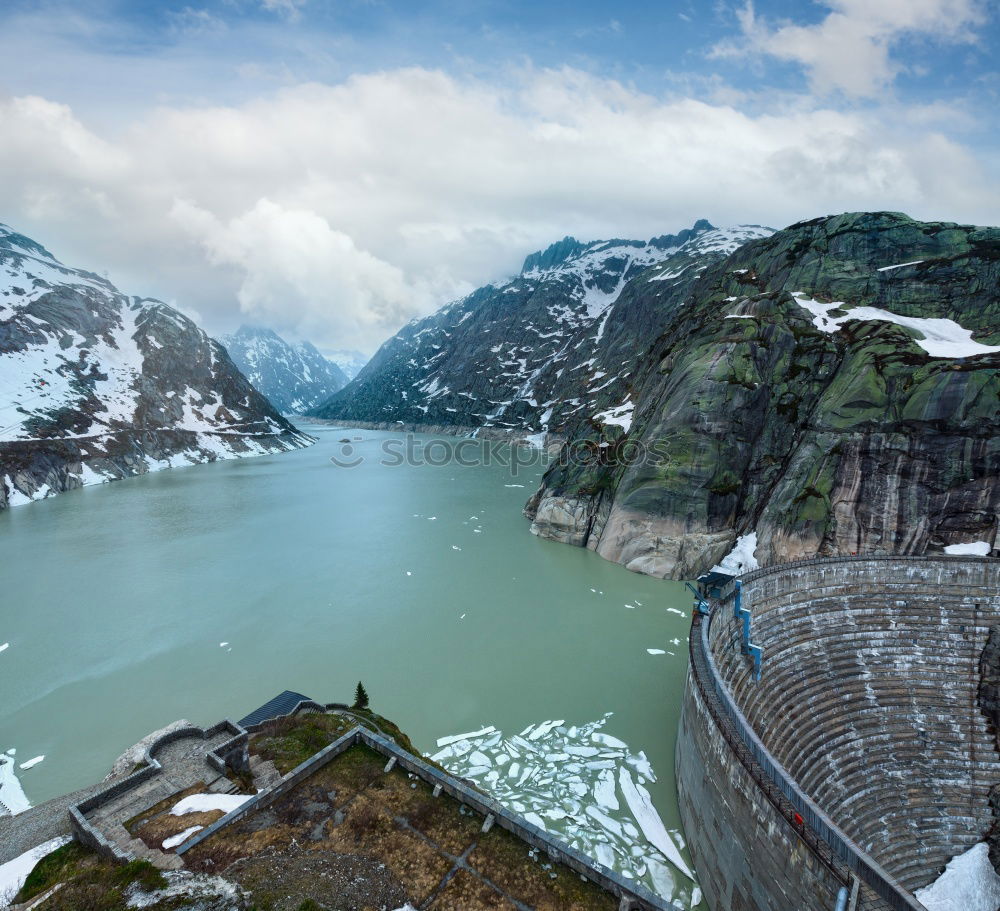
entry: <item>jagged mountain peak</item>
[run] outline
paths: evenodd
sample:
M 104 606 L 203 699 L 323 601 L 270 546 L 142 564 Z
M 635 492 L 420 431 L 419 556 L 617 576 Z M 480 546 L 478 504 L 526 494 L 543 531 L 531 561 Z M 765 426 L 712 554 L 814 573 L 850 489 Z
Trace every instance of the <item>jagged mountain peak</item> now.
M 588 247 L 571 236 L 567 235 L 561 240 L 552 244 L 543 251 L 536 251 L 525 258 L 521 271 L 523 273 L 550 268 L 574 257 Z
M 567 422 L 621 403 L 628 383 L 627 366 L 650 344 L 666 314 L 679 305 L 685 292 L 709 264 L 723 258 L 742 243 L 769 235 L 769 229 L 747 226 L 718 230 L 704 219 L 688 230 L 643 241 L 615 239 L 583 243 L 570 236 L 525 260 L 528 270 L 508 280 L 488 285 L 422 319 L 412 321 L 378 351 L 360 378 L 314 411 L 319 416 L 345 420 L 517 428 L 531 433 L 561 427 Z M 655 268 L 665 280 L 643 299 L 631 289 Z
M 39 244 L 5 226 L 0 234 L 0 508 L 82 485 L 126 477 L 163 467 L 289 449 L 308 442 L 251 387 L 220 346 L 190 319 L 163 302 L 125 295 L 105 278 L 63 265 Z
M 28 237 L 15 231 L 6 224 L 0 223 L 0 247 L 5 247 L 12 251 L 16 249 L 25 254 L 50 260 L 55 263 L 59 263 L 50 252 L 40 244 Z
M 699 218 L 691 228 L 681 230 L 676 234 L 666 234 L 654 237 L 647 241 L 632 239 L 616 238 L 583 242 L 569 235 L 542 250 L 530 254 L 525 258 L 520 274 L 539 273 L 565 266 L 590 254 L 600 255 L 600 258 L 607 258 L 614 255 L 653 259 L 667 251 L 677 249 L 690 240 L 703 233 L 716 230 L 708 220 Z
M 298 413 L 324 400 L 348 383 L 348 378 L 337 365 L 325 357 L 308 341 L 290 343 L 268 327 L 244 324 L 222 340 L 234 361 L 254 386 L 284 413 Z

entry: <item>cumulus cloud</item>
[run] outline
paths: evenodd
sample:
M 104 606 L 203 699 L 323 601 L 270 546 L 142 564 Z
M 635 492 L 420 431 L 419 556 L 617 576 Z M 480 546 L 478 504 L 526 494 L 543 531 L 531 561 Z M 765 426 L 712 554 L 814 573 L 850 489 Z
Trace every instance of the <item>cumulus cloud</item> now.
M 274 12 L 293 20 L 297 19 L 300 15 L 300 11 L 306 4 L 307 0 L 261 0 L 261 5 L 263 9 L 270 12 Z
M 237 295 L 241 310 L 254 322 L 282 329 L 288 326 L 308 335 L 325 335 L 334 321 L 340 325 L 339 337 L 354 345 L 354 334 L 387 336 L 412 314 L 412 300 L 421 293 L 409 284 L 402 270 L 358 248 L 350 236 L 331 227 L 324 217 L 307 210 L 288 208 L 262 198 L 248 211 L 224 224 L 210 212 L 187 201 L 176 201 L 170 216 L 203 244 L 211 263 L 238 266 L 243 275 Z
M 855 96 L 870 97 L 882 92 L 902 69 L 902 64 L 892 56 L 893 46 L 904 38 L 918 36 L 945 42 L 974 42 L 974 28 L 985 20 L 978 0 L 823 0 L 830 12 L 820 23 L 805 26 L 788 23 L 773 25 L 757 16 L 752 0 L 748 0 L 737 14 L 742 35 L 740 40 L 720 42 L 713 50 L 713 57 L 728 57 L 762 55 L 803 65 L 814 90 L 824 93 L 836 90 Z
M 700 216 L 718 223 L 754 222 L 781 226 L 802 218 L 851 209 L 895 208 L 922 217 L 988 222 L 1000 203 L 997 187 L 969 151 L 922 119 L 916 126 L 898 112 L 845 112 L 799 104 L 761 114 L 686 97 L 657 97 L 574 70 L 525 70 L 497 82 L 457 78 L 435 70 L 409 68 L 352 77 L 337 85 L 303 83 L 239 105 L 160 107 L 137 118 L 114 135 L 100 135 L 65 106 L 37 97 L 0 99 L 1 219 L 33 235 L 67 261 L 97 270 L 106 269 L 125 290 L 170 298 L 202 313 L 210 331 L 225 331 L 247 318 L 331 348 L 357 347 L 370 351 L 404 322 L 478 286 L 516 270 L 525 254 L 570 232 L 586 239 L 613 236 L 647 237 L 689 225 Z

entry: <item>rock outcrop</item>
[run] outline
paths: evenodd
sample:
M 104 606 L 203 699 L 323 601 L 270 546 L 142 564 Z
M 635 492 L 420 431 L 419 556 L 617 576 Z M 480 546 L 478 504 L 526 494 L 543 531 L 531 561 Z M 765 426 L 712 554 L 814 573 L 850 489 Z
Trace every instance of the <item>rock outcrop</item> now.
M 916 222 L 899 213 L 866 213 L 815 219 L 747 244 L 724 261 L 707 268 L 672 314 L 631 378 L 634 418 L 624 429 L 597 418 L 569 428 L 574 457 L 555 462 L 526 508 L 536 533 L 581 544 L 632 569 L 661 576 L 686 577 L 717 562 L 739 535 L 756 532 L 761 563 L 823 554 L 862 553 L 920 554 L 960 542 L 985 541 L 996 548 L 1000 485 L 1000 229 Z
M 534 533 L 589 548 L 636 571 L 686 578 L 720 560 L 739 536 L 755 534 L 760 562 L 836 553 L 918 554 L 976 540 L 996 548 L 1000 489 L 1000 229 L 915 221 L 900 213 L 854 213 L 805 221 L 777 233 L 752 226 L 723 233 L 703 222 L 675 237 L 583 244 L 570 237 L 528 258 L 520 276 L 479 290 L 426 319 L 412 323 L 386 343 L 355 381 L 313 412 L 320 417 L 402 427 L 481 427 L 567 440 L 526 509 Z
M 300 413 L 325 400 L 348 383 L 348 378 L 338 365 L 327 359 L 309 341 L 293 345 L 287 342 L 270 329 L 243 325 L 234 333 L 220 338 L 232 360 L 257 390 L 284 414 Z
M 307 445 L 311 439 L 297 431 L 240 373 L 222 346 L 176 309 L 158 301 L 126 296 L 101 276 L 64 266 L 40 245 L 0 224 L 0 509 L 87 484 L 122 478 L 169 466 L 282 451 Z

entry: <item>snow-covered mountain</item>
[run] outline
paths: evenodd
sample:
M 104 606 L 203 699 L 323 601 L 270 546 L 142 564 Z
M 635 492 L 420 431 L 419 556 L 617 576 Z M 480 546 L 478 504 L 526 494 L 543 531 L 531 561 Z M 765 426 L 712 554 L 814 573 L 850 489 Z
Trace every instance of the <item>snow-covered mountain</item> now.
M 280 451 L 307 445 L 311 438 L 297 432 L 241 374 L 222 347 L 186 316 L 160 301 L 128 296 L 96 274 L 64 266 L 39 244 L 0 223 L 0 508 L 92 483 L 131 476 L 159 468 Z
M 561 430 L 567 423 L 595 415 L 619 422 L 628 420 L 630 372 L 702 272 L 749 240 L 770 235 L 771 229 L 751 225 L 719 230 L 702 219 L 690 229 L 646 241 L 613 240 L 584 243 L 569 237 L 527 257 L 519 276 L 480 289 L 424 319 L 411 322 L 384 344 L 354 382 L 313 411 L 318 417 L 376 423 L 502 428 L 530 433 Z
M 354 379 L 368 362 L 369 358 L 357 350 L 343 349 L 325 353 L 326 357 L 341 369 L 349 381 Z
M 243 325 L 235 333 L 221 338 L 233 361 L 256 388 L 277 408 L 284 413 L 300 413 L 328 398 L 348 383 L 349 379 L 337 364 L 324 357 L 309 341 L 291 345 L 270 329 Z

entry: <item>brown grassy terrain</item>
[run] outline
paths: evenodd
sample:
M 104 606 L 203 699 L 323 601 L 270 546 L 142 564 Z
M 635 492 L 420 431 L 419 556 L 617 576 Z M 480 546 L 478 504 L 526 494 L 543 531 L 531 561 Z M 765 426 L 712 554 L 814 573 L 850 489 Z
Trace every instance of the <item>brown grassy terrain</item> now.
M 306 900 L 339 911 L 375 911 L 383 907 L 399 907 L 405 901 L 437 911 L 489 911 L 516 907 L 513 899 L 543 911 L 615 911 L 618 901 L 568 869 L 530 856 L 527 844 L 497 827 L 482 836 L 482 818 L 446 795 L 433 797 L 431 787 L 397 767 L 385 773 L 386 757 L 361 745 L 346 751 L 268 807 L 213 835 L 184 856 L 189 868 L 227 876 L 251 891 L 253 903 L 263 911 L 296 911 Z M 336 728 L 314 723 L 330 716 L 314 716 L 303 733 L 286 726 L 265 733 L 272 757 L 279 756 L 295 765 L 295 745 L 311 743 L 318 729 L 325 736 L 336 735 Z
M 169 813 L 173 806 L 186 796 L 205 792 L 205 785 L 200 782 L 169 797 L 124 823 L 130 834 L 140 839 L 150 847 L 168 851 L 172 850 L 161 847 L 164 840 L 197 825 L 207 827 L 225 814 L 220 810 L 192 813 L 176 816 Z

